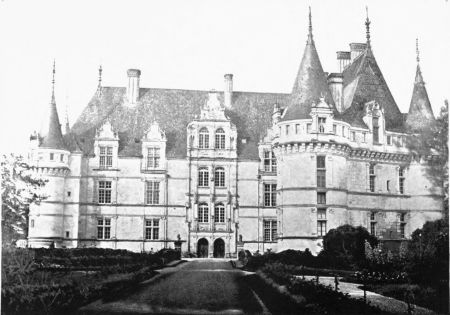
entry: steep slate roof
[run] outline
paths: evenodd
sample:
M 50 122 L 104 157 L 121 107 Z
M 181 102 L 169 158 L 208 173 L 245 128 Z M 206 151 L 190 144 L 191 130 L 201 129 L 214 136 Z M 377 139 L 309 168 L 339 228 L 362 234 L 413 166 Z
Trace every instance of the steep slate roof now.
M 327 83 L 327 79 L 322 67 L 315 45 L 313 38 L 311 20 L 311 12 L 308 38 L 305 48 L 300 66 L 297 74 L 289 101 L 289 103 L 281 120 L 286 121 L 298 119 L 306 119 L 311 118 L 310 114 L 312 105 L 314 103 L 318 103 L 321 96 L 324 96 L 326 102 L 331 105 L 336 117 L 338 113 L 334 105 L 334 101 L 332 97 Z
M 344 88 L 344 108 L 348 108 L 342 113 L 342 119 L 355 126 L 367 128 L 362 119 L 364 115 L 363 107 L 365 103 L 374 100 L 384 109 L 386 125 L 386 130 L 397 131 L 403 131 L 403 117 L 391 93 L 372 52 L 370 45 L 367 45 L 365 51 L 360 55 L 347 67 L 343 71 L 344 80 L 343 84 Z
M 419 130 L 434 121 L 434 116 L 425 85 L 419 64 L 417 64 L 416 74 L 412 96 L 409 110 L 406 121 L 407 126 L 413 130 Z
M 75 135 L 83 152 L 88 155 L 92 155 L 96 129 L 103 125 L 104 121 L 109 120 L 119 136 L 119 156 L 141 156 L 141 139 L 153 120 L 157 121 L 166 134 L 167 139 L 166 148 L 166 156 L 182 158 L 186 156 L 186 129 L 188 124 L 200 114 L 200 110 L 206 102 L 210 91 L 140 88 L 140 97 L 136 105 L 132 107 L 126 106 L 126 88 L 120 87 L 102 87 L 102 94 L 96 93 L 71 129 L 71 133 Z M 239 92 L 233 92 L 232 109 L 224 112 L 237 127 L 238 135 L 237 149 L 239 158 L 258 159 L 257 143 L 263 137 L 271 123 L 271 116 L 274 103 L 286 106 L 288 94 L 273 93 Z M 218 92 L 220 101 L 223 105 L 223 92 Z M 246 143 L 241 143 L 243 138 L 247 139 Z
M 43 123 L 39 136 L 41 141 L 39 147 L 44 148 L 57 149 L 64 150 L 67 148 L 63 138 L 61 130 L 61 126 L 58 115 L 55 99 L 54 92 L 52 92 L 52 97 L 49 108 L 49 112 L 46 117 L 48 120 Z

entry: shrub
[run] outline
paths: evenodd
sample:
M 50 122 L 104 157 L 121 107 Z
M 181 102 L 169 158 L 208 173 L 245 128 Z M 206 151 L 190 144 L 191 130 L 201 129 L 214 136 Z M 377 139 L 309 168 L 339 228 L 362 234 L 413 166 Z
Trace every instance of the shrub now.
M 323 250 L 318 254 L 325 264 L 331 267 L 336 268 L 353 269 L 358 266 L 364 266 L 366 261 L 365 258 L 365 242 L 367 241 L 372 247 L 378 244 L 377 238 L 372 235 L 362 226 L 355 227 L 350 225 L 344 225 L 335 229 L 331 229 L 323 238 Z

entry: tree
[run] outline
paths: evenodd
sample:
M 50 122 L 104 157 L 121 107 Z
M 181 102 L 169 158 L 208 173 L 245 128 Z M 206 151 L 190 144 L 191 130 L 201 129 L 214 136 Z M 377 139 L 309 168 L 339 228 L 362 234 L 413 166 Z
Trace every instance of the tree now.
M 444 210 L 445 218 L 448 218 L 448 175 L 449 177 L 448 168 L 448 100 L 445 101 L 439 116 L 434 123 L 425 128 L 418 134 L 416 134 L 408 139 L 408 147 L 413 154 L 418 157 L 426 157 L 427 167 L 426 171 L 427 176 L 434 185 L 443 189 L 444 195 Z
M 34 176 L 30 169 L 30 166 L 24 161 L 23 157 L 12 155 L 3 155 L 0 162 L 1 166 L 2 182 L 1 188 L 2 200 L 2 246 L 14 245 L 16 241 L 27 237 L 28 233 L 28 222 L 29 208 L 32 203 L 38 203 L 45 198 L 40 192 L 40 188 L 45 184 L 45 181 Z
M 320 254 L 321 257 L 329 261 L 330 264 L 337 268 L 347 268 L 356 265 L 364 264 L 365 260 L 365 242 L 367 241 L 372 247 L 377 245 L 378 241 L 377 238 L 372 235 L 362 226 L 355 227 L 350 225 L 343 225 L 335 229 L 331 229 L 323 238 L 323 250 Z
M 435 220 L 437 221 L 426 222 L 421 229 L 415 230 L 412 234 L 412 238 L 408 246 L 409 251 L 408 256 L 407 269 L 413 279 L 420 282 L 436 283 L 443 279 L 448 279 L 449 255 L 449 225 L 447 219 Z

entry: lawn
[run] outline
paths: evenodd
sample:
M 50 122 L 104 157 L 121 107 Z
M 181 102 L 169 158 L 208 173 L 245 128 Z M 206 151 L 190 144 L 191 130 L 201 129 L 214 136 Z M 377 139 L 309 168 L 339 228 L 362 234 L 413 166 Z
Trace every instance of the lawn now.
M 243 274 L 237 270 L 233 270 L 228 262 L 213 262 L 215 263 L 193 261 L 183 266 L 178 272 L 163 275 L 155 282 L 123 300 L 125 304 L 143 303 L 151 306 L 155 309 L 164 309 L 169 311 L 175 309 L 216 311 L 231 310 L 243 310 L 247 313 L 258 313 L 262 311 L 258 303 L 250 290 L 242 280 Z

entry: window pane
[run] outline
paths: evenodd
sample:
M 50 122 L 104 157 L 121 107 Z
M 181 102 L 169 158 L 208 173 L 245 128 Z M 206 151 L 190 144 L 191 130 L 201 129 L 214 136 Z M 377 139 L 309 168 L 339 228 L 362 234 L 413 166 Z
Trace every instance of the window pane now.
M 325 156 L 317 156 L 317 168 L 325 168 Z

